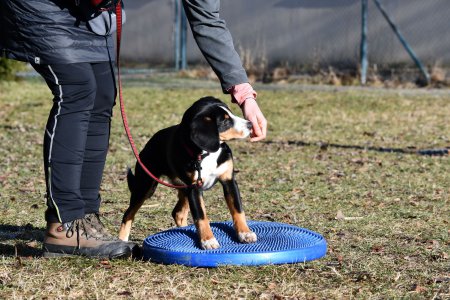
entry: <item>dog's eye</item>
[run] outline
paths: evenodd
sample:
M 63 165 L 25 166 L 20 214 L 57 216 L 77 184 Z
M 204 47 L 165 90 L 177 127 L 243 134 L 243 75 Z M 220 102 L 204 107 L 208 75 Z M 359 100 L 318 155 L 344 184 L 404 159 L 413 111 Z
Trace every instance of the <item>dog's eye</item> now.
M 230 119 L 230 116 L 227 114 L 225 114 L 224 117 L 226 119 Z
M 232 122 L 233 121 L 229 118 L 225 118 L 223 121 L 223 124 L 228 125 L 230 125 Z

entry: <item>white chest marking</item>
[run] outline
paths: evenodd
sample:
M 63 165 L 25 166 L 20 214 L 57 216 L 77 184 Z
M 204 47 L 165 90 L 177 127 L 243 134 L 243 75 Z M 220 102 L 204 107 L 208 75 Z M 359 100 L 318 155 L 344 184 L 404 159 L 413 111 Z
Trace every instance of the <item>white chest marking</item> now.
M 215 183 L 219 175 L 223 174 L 227 169 L 227 164 L 223 164 L 217 167 L 217 160 L 222 151 L 221 147 L 217 152 L 211 153 L 206 157 L 202 160 L 201 167 L 201 175 L 203 183 L 203 189 L 207 190 L 212 187 Z M 199 178 L 198 177 L 198 173 L 196 170 L 195 175 L 195 179 Z

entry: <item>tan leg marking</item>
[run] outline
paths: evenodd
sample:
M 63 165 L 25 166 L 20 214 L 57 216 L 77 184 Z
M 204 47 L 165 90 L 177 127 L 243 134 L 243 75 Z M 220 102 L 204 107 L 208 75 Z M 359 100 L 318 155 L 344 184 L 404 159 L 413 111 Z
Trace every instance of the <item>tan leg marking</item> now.
M 146 195 L 131 207 L 131 205 L 127 210 L 122 221 L 121 227 L 119 231 L 119 239 L 123 240 L 124 241 L 128 241 L 131 230 L 132 224 L 134 220 L 135 216 L 137 212 L 141 207 L 145 200 L 151 197 L 155 191 L 156 189 L 156 185 L 155 185 L 151 188 L 150 188 Z
M 200 220 L 196 223 L 196 226 L 198 231 L 202 249 L 208 250 L 212 249 L 216 249 L 220 247 L 220 245 L 214 236 L 210 227 L 209 219 L 205 218 L 206 219 Z
M 123 221 L 122 222 L 121 227 L 119 233 L 119 239 L 120 239 L 124 241 L 128 241 L 131 230 L 132 224 L 134 220 L 134 218 L 137 212 L 142 205 L 143 201 L 141 201 L 139 206 L 136 206 L 131 209 L 129 213 L 125 216 Z
M 187 219 L 188 221 L 189 206 L 189 202 L 187 197 L 185 194 L 182 190 L 178 190 L 178 199 L 179 199 L 175 207 L 172 212 L 172 216 L 174 219 L 176 226 L 181 227 L 187 226 L 188 224 Z
M 220 247 L 220 245 L 214 236 L 210 226 L 210 222 L 207 216 L 205 207 L 203 197 L 200 197 L 200 201 L 202 212 L 203 210 L 204 219 L 201 219 L 196 222 L 196 227 L 198 232 L 201 245 L 202 249 L 208 250 L 211 249 L 216 249 Z
M 243 243 L 253 243 L 257 241 L 257 237 L 255 233 L 250 230 L 248 226 L 246 221 L 246 217 L 244 212 L 238 212 L 234 205 L 234 200 L 231 195 L 226 198 L 227 205 L 232 216 L 234 227 L 236 232 L 238 236 L 239 241 Z

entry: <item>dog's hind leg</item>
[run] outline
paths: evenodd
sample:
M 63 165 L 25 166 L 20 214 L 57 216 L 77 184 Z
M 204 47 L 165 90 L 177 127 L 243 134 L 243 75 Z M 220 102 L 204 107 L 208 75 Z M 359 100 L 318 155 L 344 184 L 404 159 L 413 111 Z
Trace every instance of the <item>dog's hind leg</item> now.
M 175 222 L 178 227 L 183 227 L 188 225 L 187 221 L 188 217 L 189 209 L 189 202 L 188 197 L 185 192 L 184 190 L 180 189 L 178 191 L 178 199 L 179 199 L 175 207 L 172 212 L 172 216 Z
M 129 170 L 128 176 L 128 180 L 130 191 L 131 191 L 130 204 L 123 217 L 121 227 L 119 233 L 119 239 L 124 241 L 128 241 L 133 221 L 137 212 L 140 208 L 146 199 L 150 198 L 155 191 L 158 183 L 154 180 L 145 174 L 139 174 L 143 170 L 137 168 L 135 177 Z

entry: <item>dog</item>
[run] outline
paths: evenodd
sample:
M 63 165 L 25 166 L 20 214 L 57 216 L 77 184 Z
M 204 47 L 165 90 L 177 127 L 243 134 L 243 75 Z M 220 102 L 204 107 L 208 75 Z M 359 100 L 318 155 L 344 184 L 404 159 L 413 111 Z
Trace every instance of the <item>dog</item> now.
M 218 99 L 211 97 L 205 97 L 195 102 L 184 114 L 180 124 L 158 131 L 148 142 L 140 154 L 140 159 L 149 171 L 158 178 L 165 176 L 174 184 L 185 184 L 185 188 L 178 189 L 178 201 L 171 214 L 177 227 L 188 226 L 188 214 L 190 210 L 197 231 L 200 245 L 202 249 L 216 249 L 221 247 L 213 234 L 205 209 L 203 191 L 212 188 L 218 180 L 222 184 L 225 199 L 233 221 L 234 227 L 238 240 L 243 243 L 252 243 L 257 241 L 257 235 L 250 230 L 247 224 L 234 171 L 232 151 L 225 142 L 234 139 L 243 139 L 249 136 L 252 128 L 251 122 L 233 115 L 227 105 Z M 145 200 L 151 197 L 159 183 L 146 174 L 140 164 L 136 163 L 134 176 L 130 169 L 127 176 L 128 185 L 131 194 L 129 207 L 124 214 L 119 234 L 121 240 L 128 241 L 133 221 L 137 212 Z

